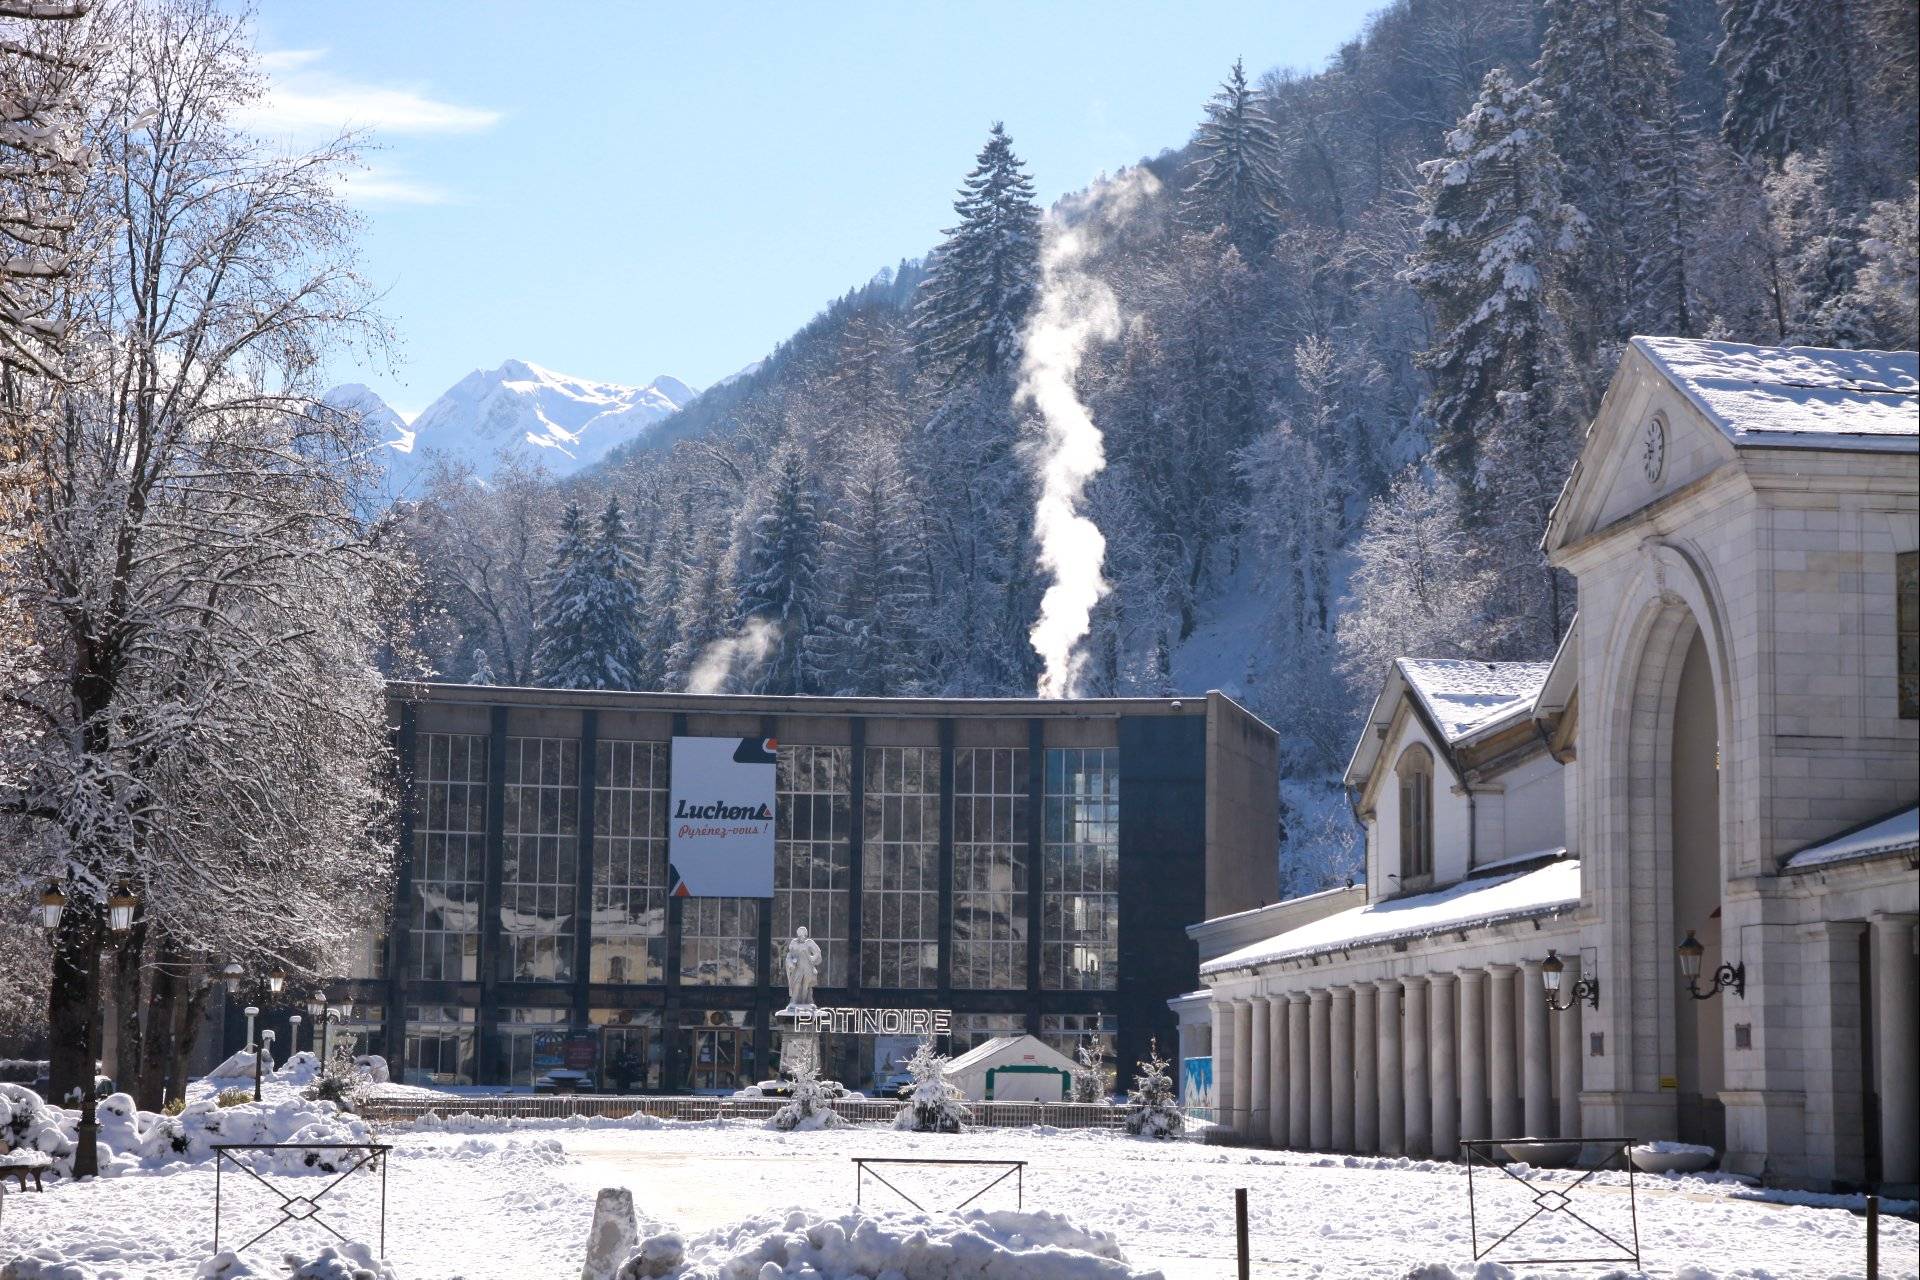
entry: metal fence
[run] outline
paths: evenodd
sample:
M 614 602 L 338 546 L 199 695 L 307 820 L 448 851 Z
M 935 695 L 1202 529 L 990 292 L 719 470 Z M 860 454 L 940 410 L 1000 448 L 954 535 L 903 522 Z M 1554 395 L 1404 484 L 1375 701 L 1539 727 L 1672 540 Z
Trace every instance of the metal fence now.
M 355 1110 L 372 1124 L 406 1125 L 431 1115 L 443 1120 L 461 1116 L 512 1119 L 626 1118 L 638 1114 L 665 1120 L 692 1121 L 734 1120 L 759 1121 L 770 1118 L 785 1102 L 778 1098 L 682 1097 L 631 1095 L 507 1095 L 439 1097 L 398 1097 L 375 1094 L 359 1102 Z M 1006 1102 L 969 1102 L 973 1127 L 996 1128 L 1043 1126 L 1066 1129 L 1118 1129 L 1123 1126 L 1126 1108 L 1107 1104 Z M 890 1125 L 904 1103 L 892 1100 L 852 1099 L 831 1102 L 831 1110 L 855 1124 Z

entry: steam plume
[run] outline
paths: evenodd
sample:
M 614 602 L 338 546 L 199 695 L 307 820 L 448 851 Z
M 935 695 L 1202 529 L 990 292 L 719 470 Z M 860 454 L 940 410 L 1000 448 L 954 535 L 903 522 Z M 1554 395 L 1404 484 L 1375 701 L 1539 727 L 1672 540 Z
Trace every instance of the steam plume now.
M 779 641 L 782 631 L 776 623 L 753 617 L 748 620 L 739 633 L 714 641 L 701 652 L 689 674 L 687 693 L 710 694 L 727 692 L 738 674 L 750 670 L 765 661 Z
M 1110 588 L 1102 573 L 1106 540 L 1095 523 L 1079 511 L 1087 484 L 1105 467 L 1103 435 L 1075 391 L 1075 379 L 1089 346 L 1118 337 L 1122 320 L 1114 293 L 1089 270 L 1089 263 L 1111 232 L 1160 187 L 1145 169 L 1136 169 L 1096 186 L 1049 214 L 1042 248 L 1040 293 L 1024 332 L 1018 399 L 1035 407 L 1044 422 L 1044 438 L 1028 454 L 1041 483 L 1034 516 L 1040 566 L 1052 577 L 1029 641 L 1045 663 L 1037 691 L 1040 697 L 1073 697 L 1087 657 L 1079 645 L 1089 632 L 1091 611 Z

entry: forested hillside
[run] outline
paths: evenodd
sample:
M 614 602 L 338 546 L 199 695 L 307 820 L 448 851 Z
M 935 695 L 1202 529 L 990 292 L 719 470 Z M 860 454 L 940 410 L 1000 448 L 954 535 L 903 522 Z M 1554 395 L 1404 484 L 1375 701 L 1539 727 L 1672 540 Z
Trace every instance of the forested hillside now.
M 1112 291 L 1121 323 L 1087 351 L 1075 384 L 1105 440 L 1084 507 L 1104 535 L 1107 593 L 1094 610 L 1077 691 L 1091 695 L 1226 687 L 1281 729 L 1294 823 L 1289 889 L 1354 870 L 1349 834 L 1304 857 L 1301 836 L 1391 655 L 1548 657 L 1576 603 L 1536 550 L 1541 527 L 1628 335 L 1654 333 L 1835 346 L 1916 345 L 1916 18 L 1912 0 L 1402 0 L 1375 14 L 1327 68 L 1314 73 L 1228 69 L 1185 144 L 1141 163 L 1155 183 L 1125 219 L 1104 222 L 1083 267 Z M 749 375 L 709 392 L 666 425 L 667 446 L 635 449 L 566 484 L 509 466 L 484 489 L 447 474 L 396 522 L 430 583 L 418 610 L 423 643 L 447 678 L 795 693 L 1032 693 L 1040 668 L 1030 637 L 1044 589 L 1034 542 L 1036 414 L 1016 390 L 1048 226 L 1018 155 L 1019 121 L 994 126 L 960 188 L 953 225 L 923 263 L 900 264 L 836 301 Z M 1064 225 L 1099 205 L 1098 193 L 1055 212 Z

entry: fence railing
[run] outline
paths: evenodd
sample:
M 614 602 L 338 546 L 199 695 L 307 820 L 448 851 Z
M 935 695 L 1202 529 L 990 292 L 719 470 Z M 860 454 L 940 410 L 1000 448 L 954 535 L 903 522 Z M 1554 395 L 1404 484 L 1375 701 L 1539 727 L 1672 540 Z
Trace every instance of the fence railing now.
M 445 1120 L 463 1116 L 509 1119 L 625 1118 L 638 1114 L 675 1121 L 766 1120 L 784 1105 L 784 1099 L 621 1095 L 519 1095 L 420 1097 L 381 1096 L 377 1092 L 357 1103 L 356 1111 L 372 1124 L 409 1125 L 429 1115 Z M 1045 1126 L 1066 1129 L 1119 1129 L 1123 1124 L 1127 1108 L 1106 1104 L 1013 1102 L 969 1102 L 973 1127 L 998 1128 Z M 877 1099 L 847 1099 L 829 1104 L 842 1118 L 857 1124 L 890 1125 L 904 1102 Z

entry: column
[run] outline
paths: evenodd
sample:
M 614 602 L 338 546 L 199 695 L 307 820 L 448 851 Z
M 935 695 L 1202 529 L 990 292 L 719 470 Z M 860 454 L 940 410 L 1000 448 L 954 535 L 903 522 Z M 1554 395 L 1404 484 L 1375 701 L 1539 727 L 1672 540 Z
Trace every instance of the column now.
M 1331 1094 L 1330 995 L 1327 989 L 1319 988 L 1310 992 L 1309 1019 L 1310 1122 L 1310 1146 L 1314 1151 L 1330 1150 L 1332 1117 Z
M 1488 1102 L 1485 969 L 1464 967 L 1458 974 L 1459 1033 L 1460 1047 L 1459 1076 L 1461 1136 L 1468 1138 L 1493 1137 Z
M 1250 1005 L 1250 1060 L 1251 1104 L 1247 1134 L 1248 1140 L 1256 1142 L 1266 1141 L 1270 1124 L 1271 1095 L 1269 1006 L 1266 997 L 1254 996 Z
M 1582 1032 L 1584 1002 L 1574 1000 L 1572 1008 L 1551 1013 L 1557 1027 L 1556 1061 L 1558 1104 L 1558 1123 L 1555 1136 L 1564 1139 L 1579 1137 L 1583 1133 L 1579 1095 L 1583 1087 L 1583 1069 L 1585 1050 Z M 1580 979 L 1580 958 L 1575 955 L 1563 957 L 1562 1001 L 1572 999 L 1570 994 Z
M 1288 1146 L 1288 1123 L 1290 1102 L 1287 998 L 1282 994 L 1267 997 L 1269 1021 L 1269 1141 L 1276 1149 Z
M 1429 1079 L 1428 1002 L 1427 981 L 1424 976 L 1410 976 L 1402 980 L 1404 1015 L 1402 1057 L 1404 1104 L 1403 1111 L 1403 1140 L 1405 1155 L 1424 1156 L 1431 1153 L 1431 1099 Z
M 1489 965 L 1491 980 L 1489 995 L 1492 1031 L 1490 1090 L 1492 1094 L 1492 1132 L 1482 1136 L 1521 1137 L 1522 1119 L 1517 1072 L 1518 1047 L 1515 1020 L 1515 966 L 1508 964 Z
M 1376 981 L 1377 999 L 1379 1141 L 1378 1149 L 1382 1154 L 1399 1155 L 1405 1152 L 1405 1127 L 1404 1096 L 1401 1058 L 1402 1036 L 1400 985 L 1396 979 L 1381 979 Z
M 1233 1000 L 1234 1101 L 1235 1115 L 1233 1131 L 1244 1140 L 1252 1134 L 1250 1122 L 1252 1101 L 1251 1045 L 1251 1000 L 1244 998 Z
M 1876 913 L 1871 920 L 1871 960 L 1874 982 L 1875 1041 L 1880 1112 L 1879 1121 L 1883 1187 L 1898 1187 L 1904 1195 L 1920 1180 L 1920 1161 L 1913 1135 L 1920 1130 L 1920 1104 L 1916 1040 L 1914 916 Z
M 1300 1150 L 1308 1149 L 1310 1141 L 1311 1086 L 1309 1060 L 1309 1000 L 1306 992 L 1292 992 L 1288 997 L 1289 1148 Z
M 1377 1056 L 1376 1005 L 1377 989 L 1372 982 L 1362 982 L 1352 988 L 1354 1015 L 1353 1038 L 1354 1068 L 1353 1093 L 1353 1150 L 1365 1154 L 1373 1154 L 1379 1151 L 1379 1109 Z
M 1352 987 L 1342 985 L 1331 990 L 1330 1034 L 1331 1048 L 1330 1072 L 1331 1098 L 1330 1146 L 1334 1151 L 1349 1152 L 1353 1150 L 1355 1081 L 1354 1076 L 1354 993 Z
M 1213 1001 L 1212 1062 L 1214 1079 L 1215 1123 L 1230 1132 L 1234 1129 L 1233 1027 L 1234 1023 L 1232 1000 Z
M 1429 1085 L 1431 1097 L 1431 1148 L 1434 1159 L 1451 1160 L 1458 1158 L 1460 1092 L 1457 1067 L 1459 1051 L 1456 1034 L 1455 975 L 1450 972 L 1429 974 Z
M 1540 960 L 1528 960 L 1522 964 L 1519 993 L 1522 1013 L 1524 1124 L 1526 1135 L 1543 1138 L 1551 1136 L 1552 1112 L 1551 1095 L 1552 1079 L 1550 1057 L 1548 1018 L 1553 1014 L 1547 1006 Z

